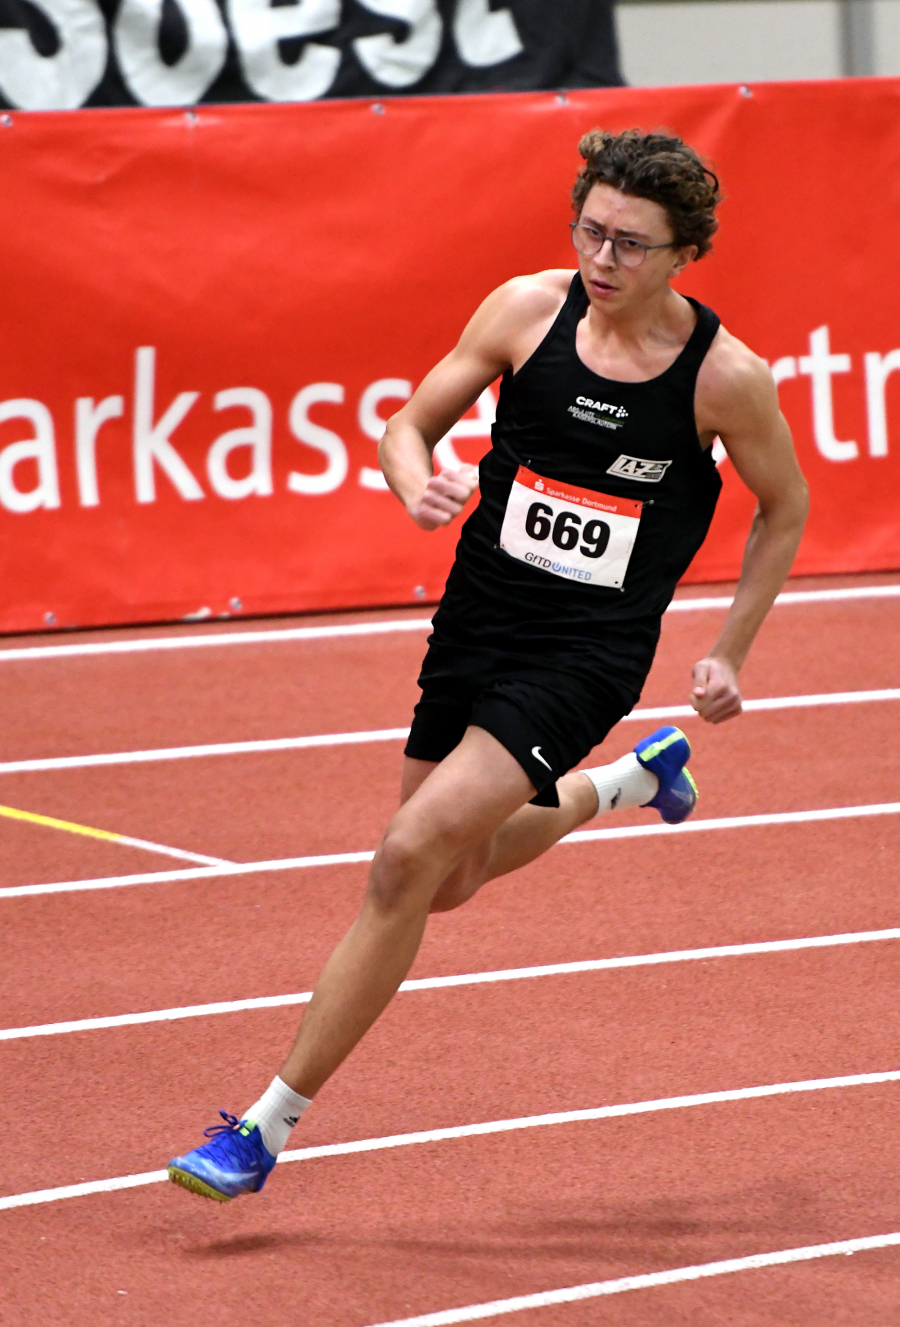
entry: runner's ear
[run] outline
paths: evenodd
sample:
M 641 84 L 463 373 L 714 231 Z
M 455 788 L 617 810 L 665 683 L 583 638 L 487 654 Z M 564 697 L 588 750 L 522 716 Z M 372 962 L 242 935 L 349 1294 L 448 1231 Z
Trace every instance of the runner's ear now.
M 674 250 L 673 262 L 670 271 L 670 277 L 677 277 L 689 266 L 691 262 L 697 259 L 699 252 L 697 245 L 691 245 L 680 248 Z

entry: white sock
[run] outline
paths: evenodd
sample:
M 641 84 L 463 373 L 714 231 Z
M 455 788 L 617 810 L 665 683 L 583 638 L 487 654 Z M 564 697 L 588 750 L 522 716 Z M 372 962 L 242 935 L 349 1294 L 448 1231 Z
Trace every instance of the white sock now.
M 659 789 L 659 781 L 656 775 L 642 766 L 633 751 L 613 763 L 595 768 L 579 771 L 588 777 L 597 791 L 599 804 L 597 814 L 644 805 L 653 799 Z
M 291 1131 L 307 1108 L 311 1105 L 311 1101 L 295 1092 L 277 1076 L 263 1094 L 244 1114 L 241 1118 L 254 1123 L 259 1127 L 265 1147 L 270 1154 L 276 1156 L 285 1148 Z

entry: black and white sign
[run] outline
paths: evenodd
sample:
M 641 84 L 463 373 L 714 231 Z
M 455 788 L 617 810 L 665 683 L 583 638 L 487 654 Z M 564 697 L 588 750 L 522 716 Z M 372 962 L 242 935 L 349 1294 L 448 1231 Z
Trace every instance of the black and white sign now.
M 620 85 L 611 0 L 378 0 L 0 0 L 0 105 L 36 110 L 118 105 L 177 106 L 202 102 L 307 101 L 319 98 L 518 90 Z

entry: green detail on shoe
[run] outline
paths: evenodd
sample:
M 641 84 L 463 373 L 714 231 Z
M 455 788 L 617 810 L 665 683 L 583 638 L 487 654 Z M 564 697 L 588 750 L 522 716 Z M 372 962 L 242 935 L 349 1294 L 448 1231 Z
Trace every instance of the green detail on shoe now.
M 170 1165 L 168 1169 L 169 1180 L 195 1194 L 220 1202 L 226 1202 L 231 1201 L 230 1196 L 216 1190 L 195 1176 Z
M 696 800 L 699 800 L 699 790 L 688 768 L 685 765 L 682 772 L 686 777 L 694 793 Z
M 677 741 L 682 740 L 688 741 L 685 735 L 681 730 L 676 728 L 672 733 L 662 740 L 643 750 L 640 754 L 641 763 L 645 763 L 653 759 Z
M 245 1120 L 242 1121 L 238 1131 L 243 1137 L 248 1137 L 256 1126 L 256 1122 L 252 1120 Z

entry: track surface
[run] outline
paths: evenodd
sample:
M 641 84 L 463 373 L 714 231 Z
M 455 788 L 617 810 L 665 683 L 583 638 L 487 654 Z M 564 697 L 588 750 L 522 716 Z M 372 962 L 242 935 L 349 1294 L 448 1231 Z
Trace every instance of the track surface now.
M 897 1146 L 898 1082 L 704 1105 L 280 1165 L 263 1195 L 219 1208 L 162 1183 L 0 1210 L 3 1323 L 363 1327 L 535 1292 L 900 1230 Z M 896 939 L 879 942 L 404 992 L 317 1101 L 291 1146 L 308 1146 L 692 1094 L 900 1069 Z M 412 976 L 424 977 L 897 927 L 896 870 L 900 815 L 562 845 L 528 868 L 490 886 L 461 912 L 433 919 Z M 348 865 L 3 900 L 3 1029 L 307 990 L 358 906 L 366 866 Z M 8 701 L 2 761 L 401 727 L 408 723 L 426 631 L 97 657 L 0 661 Z M 283 1007 L 0 1042 L 5 1132 L 0 1197 L 156 1170 L 197 1140 L 219 1106 L 241 1110 L 269 1080 L 300 1013 Z M 237 862 L 372 849 L 395 806 L 402 744 L 395 742 L 3 776 L 0 803 Z M 705 818 L 894 802 L 898 797 L 898 701 L 748 714 L 716 730 L 687 719 Z M 896 1325 L 900 1318 L 900 1250 L 886 1248 L 488 1318 L 535 1327 L 587 1327 L 594 1324 Z M 748 698 L 897 687 L 900 599 L 781 606 L 773 610 L 741 679 Z M 3 818 L 4 886 L 162 871 L 178 864 L 149 852 Z M 713 642 L 722 612 L 672 613 L 641 707 L 684 704 L 692 664 Z M 631 721 L 612 733 L 599 760 L 621 755 L 645 729 Z M 890 576 L 793 583 L 791 589 L 891 583 Z M 190 628 L 80 635 L 97 642 L 189 632 Z M 422 616 L 422 610 L 321 619 L 360 622 Z M 652 822 L 646 811 L 598 820 L 597 827 Z

